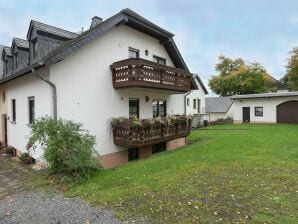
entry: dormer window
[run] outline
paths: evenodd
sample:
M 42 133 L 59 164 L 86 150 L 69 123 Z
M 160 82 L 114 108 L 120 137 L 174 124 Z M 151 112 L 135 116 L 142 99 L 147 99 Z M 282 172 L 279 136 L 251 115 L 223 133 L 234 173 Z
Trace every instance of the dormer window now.
M 14 56 L 14 64 L 16 70 L 18 66 L 18 53 L 15 53 Z
M 32 51 L 33 59 L 35 59 L 37 57 L 38 53 L 38 45 L 37 38 L 36 38 L 32 40 Z

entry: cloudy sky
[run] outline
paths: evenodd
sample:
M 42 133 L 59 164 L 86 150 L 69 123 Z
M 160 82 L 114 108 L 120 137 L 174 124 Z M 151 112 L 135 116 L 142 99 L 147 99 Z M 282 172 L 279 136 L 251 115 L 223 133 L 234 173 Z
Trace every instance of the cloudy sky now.
M 155 23 L 175 34 L 175 40 L 187 64 L 192 72 L 199 73 L 206 84 L 210 76 L 215 74 L 214 66 L 219 55 L 223 54 L 230 57 L 242 57 L 249 61 L 257 61 L 264 65 L 274 77 L 279 78 L 284 75 L 286 62 L 289 52 L 293 47 L 298 46 L 298 0 L 292 0 L 194 0 L 127 0 L 123 1 L 117 0 L 87 0 L 83 1 L 69 0 L 28 0 L 24 1 L 8 0 L 0 0 L 0 44 L 11 45 L 12 36 L 25 38 L 30 20 L 33 19 L 73 31 L 80 31 L 83 26 L 86 30 L 89 26 L 91 17 L 97 15 L 105 19 L 124 8 L 130 8 Z

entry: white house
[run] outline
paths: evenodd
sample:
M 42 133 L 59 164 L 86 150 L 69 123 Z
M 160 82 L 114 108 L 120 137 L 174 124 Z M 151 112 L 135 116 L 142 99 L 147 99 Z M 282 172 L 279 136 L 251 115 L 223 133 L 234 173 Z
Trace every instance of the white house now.
M 298 123 L 298 92 L 277 92 L 275 93 L 254 94 L 242 95 L 237 95 L 230 97 L 233 101 L 233 114 L 234 122 L 237 123 L 249 122 L 254 123 Z
M 207 97 L 206 100 L 206 107 L 205 111 L 206 113 L 205 118 L 210 122 L 214 122 L 218 120 L 218 119 L 222 119 L 233 118 L 233 102 L 230 97 Z
M 3 52 L 2 57 L 5 66 L 10 66 L 10 70 L 6 70 L 3 77 L 0 81 L 0 87 L 5 94 L 5 103 L 7 110 L 7 130 L 3 130 L 7 135 L 7 144 L 14 146 L 19 152 L 25 152 L 31 124 L 38 118 L 46 115 L 81 122 L 90 133 L 96 136 L 96 149 L 101 156 L 101 162 L 104 167 L 113 167 L 131 160 L 147 157 L 155 152 L 172 149 L 185 145 L 185 137 L 190 133 L 186 118 L 181 117 L 175 131 L 164 135 L 143 136 L 141 141 L 137 143 L 131 139 L 131 135 L 126 126 L 119 126 L 113 131 L 110 125 L 111 118 L 137 116 L 141 119 L 146 119 L 154 117 L 161 117 L 171 114 L 185 114 L 185 94 L 198 87 L 200 92 L 195 98 L 201 100 L 201 108 L 204 104 L 204 88 L 202 83 L 198 83 L 198 78 L 194 79 L 187 67 L 174 41 L 173 34 L 156 25 L 129 9 L 125 9 L 103 21 L 100 17 L 94 17 L 89 30 L 79 34 L 68 31 L 35 21 L 31 21 L 26 40 L 14 39 L 9 51 Z M 42 160 L 42 150 L 38 150 L 31 155 L 38 160 Z M 174 98 L 173 94 L 181 94 Z

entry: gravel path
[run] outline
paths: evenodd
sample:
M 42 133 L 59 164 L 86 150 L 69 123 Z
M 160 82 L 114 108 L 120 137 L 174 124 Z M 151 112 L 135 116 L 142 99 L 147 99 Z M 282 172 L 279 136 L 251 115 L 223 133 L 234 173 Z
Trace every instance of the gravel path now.
M 108 210 L 102 210 L 90 206 L 81 200 L 76 198 L 65 198 L 59 194 L 51 193 L 45 193 L 37 192 L 0 201 L 0 224 L 118 224 L 121 222 L 117 220 L 112 212 Z

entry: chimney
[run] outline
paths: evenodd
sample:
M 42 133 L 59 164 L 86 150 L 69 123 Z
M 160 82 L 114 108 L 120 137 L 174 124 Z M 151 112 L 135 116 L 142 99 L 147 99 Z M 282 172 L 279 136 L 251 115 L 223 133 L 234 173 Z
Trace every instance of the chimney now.
M 90 24 L 90 29 L 94 28 L 94 27 L 102 22 L 102 18 L 98 17 L 99 16 L 94 16 L 92 19 L 91 26 Z

